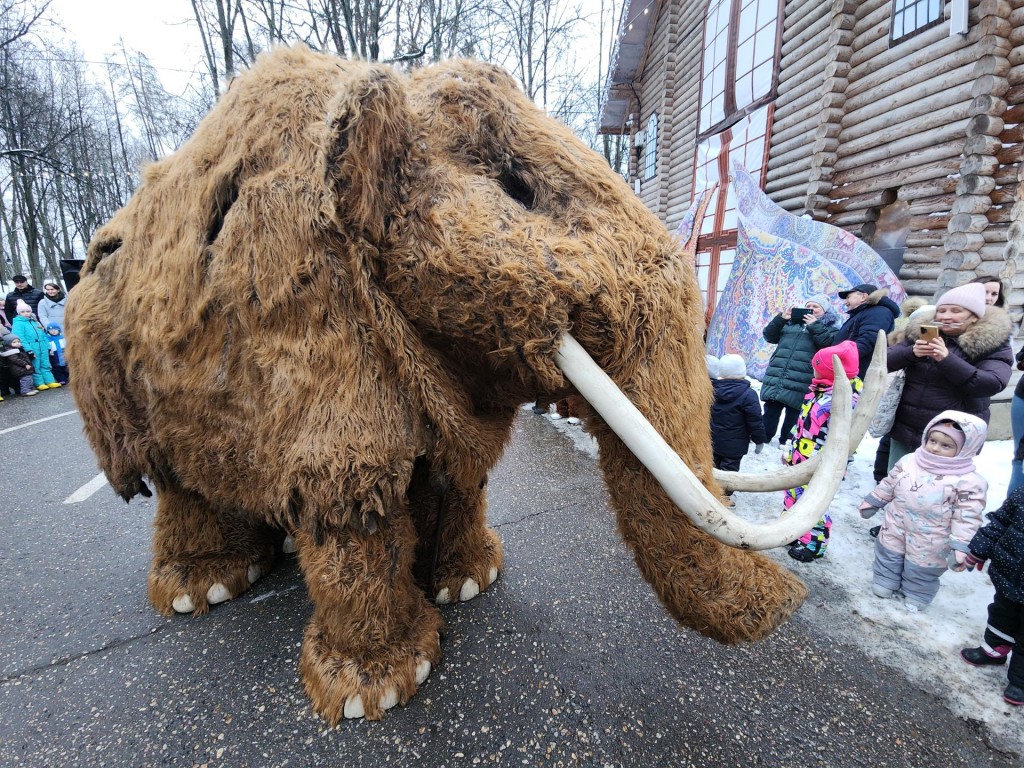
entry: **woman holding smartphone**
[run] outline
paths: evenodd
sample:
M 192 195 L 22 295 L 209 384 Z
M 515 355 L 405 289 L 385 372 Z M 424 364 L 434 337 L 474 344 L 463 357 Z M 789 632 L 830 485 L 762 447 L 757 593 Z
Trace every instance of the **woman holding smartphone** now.
M 934 314 L 928 313 L 908 323 L 904 340 L 890 347 L 888 353 L 888 371 L 905 370 L 905 384 L 891 432 L 889 470 L 900 459 L 920 446 L 923 428 L 940 412 L 952 409 L 975 415 L 988 424 L 990 399 L 1007 386 L 1014 360 L 1009 340 L 1012 329 L 1010 318 L 1003 309 L 986 304 L 986 288 L 978 283 L 970 283 L 947 291 L 936 300 Z
M 762 383 L 760 392 L 763 403 L 763 421 L 765 433 L 768 441 L 775 437 L 782 416 L 782 425 L 778 435 L 780 444 L 786 441 L 798 416 L 813 375 L 811 360 L 819 349 L 829 346 L 839 324 L 837 314 L 828 295 L 820 294 L 808 297 L 803 305 L 786 308 L 772 319 L 763 330 L 763 336 L 766 341 L 777 346 L 770 359 Z

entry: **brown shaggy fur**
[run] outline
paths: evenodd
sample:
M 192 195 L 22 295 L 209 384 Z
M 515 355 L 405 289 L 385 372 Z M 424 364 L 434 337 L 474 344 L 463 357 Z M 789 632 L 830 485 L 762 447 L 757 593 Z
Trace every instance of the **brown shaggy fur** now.
M 467 60 L 434 66 L 407 76 L 382 66 L 340 60 L 301 49 L 277 49 L 240 76 L 180 152 L 148 168 L 133 200 L 94 235 L 80 285 L 70 295 L 67 316 L 73 387 L 90 440 L 113 487 L 127 499 L 142 491 L 147 476 L 159 494 L 149 598 L 164 614 L 185 593 L 203 613 L 209 586 L 223 582 L 234 597 L 248 587 L 247 566 L 269 567 L 281 536 L 293 533 L 315 613 L 306 632 L 300 672 L 315 709 L 337 723 L 347 697 L 361 694 L 368 718 L 380 718 L 379 696 L 392 687 L 403 704 L 415 691 L 415 664 L 440 661 L 440 615 L 431 598 L 442 588 L 456 596 L 468 576 L 486 590 L 491 570 L 502 568 L 501 542 L 486 525 L 486 475 L 502 455 L 518 405 L 539 395 L 554 400 L 573 393 L 553 360 L 559 336 L 570 330 L 712 489 L 708 417 L 712 395 L 704 367 L 700 293 L 678 245 L 601 158 L 529 102 L 506 73 Z M 800 581 L 759 554 L 725 548 L 692 526 L 585 402 L 580 411 L 600 442 L 601 462 L 623 534 L 646 578 L 677 620 L 725 643 L 761 638 L 787 617 L 807 594 Z M 444 520 L 436 571 L 430 563 L 438 509 Z

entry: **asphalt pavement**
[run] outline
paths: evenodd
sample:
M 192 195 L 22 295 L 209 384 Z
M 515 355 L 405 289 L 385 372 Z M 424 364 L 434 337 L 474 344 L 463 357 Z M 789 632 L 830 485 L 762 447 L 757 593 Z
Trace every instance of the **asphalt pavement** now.
M 296 561 L 289 557 L 245 594 L 202 617 L 161 617 L 145 600 L 153 500 L 137 499 L 127 506 L 107 486 L 70 498 L 99 474 L 69 391 L 62 389 L 0 403 L 0 478 L 0 765 L 5 766 L 620 766 L 1020 766 L 1022 758 L 993 748 L 982 725 L 954 717 L 935 697 L 909 684 L 900 673 L 827 636 L 801 612 L 769 639 L 743 648 L 725 647 L 676 625 L 658 603 L 618 538 L 596 463 L 541 417 L 523 410 L 506 455 L 490 477 L 489 519 L 504 541 L 506 570 L 491 590 L 469 603 L 441 608 L 446 624 L 442 662 L 406 707 L 393 708 L 381 722 L 347 721 L 333 729 L 311 711 L 296 668 L 303 629 L 311 609 Z

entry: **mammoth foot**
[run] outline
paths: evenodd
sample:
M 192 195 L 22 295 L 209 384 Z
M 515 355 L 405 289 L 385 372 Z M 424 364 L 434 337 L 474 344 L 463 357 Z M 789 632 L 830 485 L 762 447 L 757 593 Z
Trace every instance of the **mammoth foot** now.
M 329 639 L 330 635 L 314 619 L 306 629 L 300 663 L 300 674 L 315 711 L 335 726 L 341 719 L 365 718 L 379 721 L 387 710 L 398 704 L 405 705 L 423 683 L 440 660 L 440 633 L 442 621 L 435 608 L 423 613 L 410 640 L 370 650 L 355 647 L 345 651 L 335 649 Z
M 472 599 L 488 589 L 497 579 L 503 563 L 502 550 L 500 540 L 495 532 L 489 529 L 483 529 L 483 546 L 477 547 L 475 551 L 459 558 L 451 557 L 444 560 L 439 568 L 436 583 L 435 603 L 442 605 L 457 601 L 464 602 Z
M 259 559 L 229 557 L 215 561 L 204 560 L 189 562 L 154 564 L 148 578 L 148 593 L 150 601 L 162 614 L 169 615 L 173 612 L 201 615 L 207 613 L 210 606 L 235 598 L 246 590 L 273 567 L 274 562 L 273 553 L 269 552 Z

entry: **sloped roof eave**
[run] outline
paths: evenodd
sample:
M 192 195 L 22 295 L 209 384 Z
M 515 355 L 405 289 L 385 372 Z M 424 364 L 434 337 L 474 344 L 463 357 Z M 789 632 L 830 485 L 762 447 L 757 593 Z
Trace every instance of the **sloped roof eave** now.
M 633 87 L 640 75 L 647 53 L 654 25 L 662 0 L 624 0 L 619 32 L 606 85 L 598 132 L 604 134 L 627 133 L 626 123 L 634 96 Z

